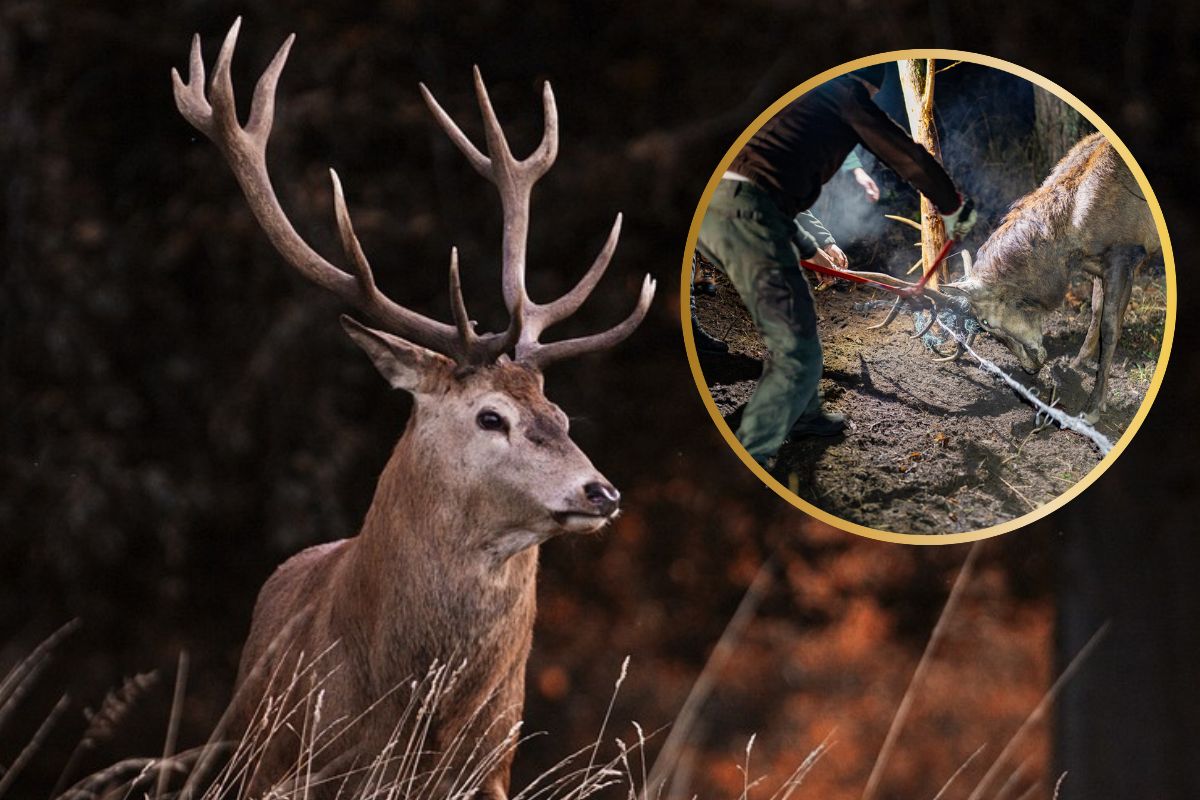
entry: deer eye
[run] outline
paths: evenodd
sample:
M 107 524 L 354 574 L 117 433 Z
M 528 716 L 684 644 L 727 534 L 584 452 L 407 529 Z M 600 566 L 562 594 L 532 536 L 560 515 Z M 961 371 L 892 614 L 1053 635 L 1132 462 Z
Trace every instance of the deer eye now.
M 484 409 L 477 414 L 476 421 L 479 427 L 484 430 L 493 431 L 501 431 L 507 433 L 509 430 L 509 425 L 506 419 L 497 412 L 490 409 Z

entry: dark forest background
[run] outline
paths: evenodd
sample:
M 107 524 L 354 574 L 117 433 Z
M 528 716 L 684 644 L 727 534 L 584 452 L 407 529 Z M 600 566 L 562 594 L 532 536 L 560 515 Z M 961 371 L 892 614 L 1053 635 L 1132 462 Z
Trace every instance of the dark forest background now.
M 12 728 L 0 732 L 0 763 L 8 763 L 63 690 L 73 705 L 23 780 L 23 797 L 48 791 L 103 693 L 133 672 L 161 671 L 115 736 L 86 757 L 85 768 L 160 749 L 178 651 L 193 659 L 182 743 L 202 742 L 227 698 L 255 592 L 277 563 L 307 544 L 353 534 L 407 410 L 340 332 L 337 304 L 286 271 L 265 241 L 214 147 L 179 118 L 170 95 L 169 68 L 185 66 L 191 33 L 200 31 L 210 60 L 233 17 L 245 15 L 233 76 L 242 100 L 286 33 L 299 35 L 284 77 L 269 157 L 281 199 L 300 229 L 323 253 L 338 254 L 325 169 L 335 166 L 382 288 L 408 305 L 445 318 L 448 247 L 460 247 L 470 308 L 495 327 L 499 214 L 494 195 L 432 124 L 415 88 L 423 80 L 471 133 L 478 133 L 469 66 L 480 64 L 517 152 L 533 147 L 541 131 L 537 86 L 552 79 L 563 125 L 560 161 L 535 193 L 529 288 L 536 299 L 564 291 L 592 259 L 616 210 L 627 214 L 622 242 L 608 278 L 565 334 L 613 321 L 628 310 L 644 271 L 659 277 L 660 294 L 644 327 L 618 350 L 554 368 L 546 392 L 574 417 L 575 438 L 627 498 L 625 516 L 603 538 L 554 541 L 543 550 L 540 619 L 530 671 L 529 728 L 555 732 L 518 755 L 517 785 L 595 736 L 623 657 L 634 657 L 613 720 L 669 723 L 762 560 L 776 552 L 780 577 L 729 667 L 698 731 L 696 789 L 709 798 L 738 794 L 745 738 L 759 730 L 764 772 L 795 764 L 835 726 L 839 743 L 804 791 L 845 797 L 858 790 L 966 548 L 913 548 L 858 539 L 809 521 L 758 483 L 721 442 L 696 395 L 679 336 L 677 274 L 696 199 L 729 141 L 775 97 L 819 71 L 865 54 L 911 46 L 955 47 L 1010 59 L 1067 87 L 1111 124 L 1140 161 L 1161 200 L 1179 261 L 1180 329 L 1157 406 L 1121 460 L 1080 498 L 1042 523 L 986 544 L 979 576 L 887 784 L 892 796 L 928 796 L 985 739 L 994 754 L 1069 655 L 1106 619 L 1112 632 L 1065 695 L 1055 726 L 1034 738 L 1029 756 L 1045 782 L 1070 769 L 1062 797 L 1197 797 L 1200 721 L 1195 446 L 1195 296 L 1188 255 L 1195 249 L 1200 6 L 1182 3 L 1000 5 L 970 2 L 441 4 L 99 3 L 12 0 L 0 6 L 0 160 L 4 202 L 0 275 L 0 668 L 7 667 L 70 617 L 82 621 Z

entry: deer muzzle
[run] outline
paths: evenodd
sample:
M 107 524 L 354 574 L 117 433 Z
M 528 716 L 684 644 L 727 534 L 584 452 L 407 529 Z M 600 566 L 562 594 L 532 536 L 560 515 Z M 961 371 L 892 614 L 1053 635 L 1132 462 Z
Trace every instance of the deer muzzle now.
M 618 490 L 609 483 L 602 481 L 593 481 L 584 486 L 585 497 L 601 516 L 609 517 L 616 513 L 619 508 L 620 494 Z
M 1043 346 L 1031 347 L 1021 342 L 1014 340 L 1012 349 L 1024 371 L 1031 375 L 1038 374 L 1048 356 Z
M 607 481 L 593 480 L 583 485 L 577 495 L 578 502 L 572 503 L 570 508 L 554 512 L 552 516 L 557 524 L 568 532 L 588 533 L 597 531 L 619 514 L 620 492 Z

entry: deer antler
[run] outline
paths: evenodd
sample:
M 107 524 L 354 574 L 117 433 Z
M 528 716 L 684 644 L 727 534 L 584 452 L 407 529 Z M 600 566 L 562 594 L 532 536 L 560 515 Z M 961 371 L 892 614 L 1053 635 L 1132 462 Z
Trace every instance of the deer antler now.
M 590 294 L 604 273 L 617 244 L 623 217 L 618 214 L 605 244 L 591 266 L 574 288 L 554 301 L 544 304 L 536 303 L 529 298 L 525 283 L 526 260 L 532 187 L 554 163 L 558 148 L 558 117 L 553 93 L 548 81 L 543 87 L 544 133 L 541 142 L 531 155 L 518 161 L 512 153 L 490 100 L 479 69 L 473 70 L 476 93 L 484 123 L 487 156 L 478 149 L 441 106 L 423 83 L 419 86 L 428 107 L 441 127 L 477 172 L 495 185 L 500 196 L 503 216 L 502 267 L 503 296 L 511 319 L 509 331 L 518 330 L 515 346 L 515 360 L 540 369 L 557 360 L 614 346 L 631 334 L 644 318 L 655 291 L 655 280 L 645 275 L 637 305 L 624 321 L 605 331 L 587 336 L 545 344 L 538 340 L 546 329 L 574 314 Z
M 276 87 L 295 36 L 286 39 L 258 81 L 253 94 L 250 117 L 243 128 L 238 121 L 230 68 L 241 21 L 240 16 L 229 29 L 216 60 L 210 90 L 205 96 L 205 69 L 198 35 L 193 37 L 187 83 L 174 68 L 171 72 L 177 107 L 186 120 L 215 143 L 228 163 L 261 227 L 279 254 L 303 276 L 357 308 L 391 333 L 464 363 L 487 363 L 515 345 L 520 334 L 520 315 L 515 315 L 507 332 L 476 335 L 466 315 L 457 274 L 457 259 L 451 258 L 451 303 L 457 323 L 453 327 L 399 305 L 378 290 L 370 267 L 352 225 L 339 177 L 330 169 L 334 200 L 334 211 L 345 256 L 352 265 L 353 275 L 328 261 L 309 246 L 297 232 L 278 201 L 266 166 L 266 149 L 274 117 Z
M 896 318 L 901 308 L 908 302 L 927 301 L 931 307 L 929 321 L 909 338 L 921 338 L 932 328 L 942 308 L 954 303 L 949 295 L 924 285 L 919 292 L 910 296 L 898 295 L 884 320 L 876 325 L 869 326 L 869 329 L 885 328 Z M 859 276 L 900 289 L 918 289 L 918 284 L 908 282 L 885 273 L 854 271 L 855 275 Z

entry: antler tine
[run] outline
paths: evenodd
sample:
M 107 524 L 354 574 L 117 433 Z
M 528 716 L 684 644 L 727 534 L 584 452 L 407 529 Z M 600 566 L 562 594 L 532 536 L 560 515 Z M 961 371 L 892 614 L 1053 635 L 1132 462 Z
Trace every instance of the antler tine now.
M 897 296 L 887 315 L 883 321 L 874 325 L 868 326 L 867 329 L 879 329 L 886 328 L 897 316 L 904 302 L 904 297 Z
M 618 214 L 603 248 L 576 286 L 552 303 L 538 304 L 529 299 L 525 283 L 531 188 L 553 164 L 558 153 L 559 129 L 555 97 L 548 81 L 543 86 L 544 132 L 540 144 L 525 160 L 514 158 L 477 65 L 473 71 L 475 91 L 483 122 L 488 154 L 481 153 L 422 83 L 420 87 L 423 98 L 441 128 L 477 171 L 495 185 L 499 192 L 504 218 L 502 250 L 502 290 L 511 321 L 505 333 L 485 341 L 484 348 L 494 357 L 514 346 L 517 360 L 537 368 L 569 356 L 613 346 L 629 335 L 644 318 L 655 290 L 655 283 L 647 274 L 637 306 L 625 321 L 602 333 L 544 345 L 537 341 L 543 330 L 573 314 L 589 296 L 609 265 L 619 238 L 622 216 Z
M 491 180 L 491 162 L 489 158 L 479 151 L 438 102 L 429 89 L 424 83 L 418 83 L 419 89 L 426 104 L 441 128 L 467 159 L 474 169 L 482 176 Z
M 295 40 L 294 32 L 287 37 L 256 84 L 252 99 L 251 113 L 246 128 L 247 133 L 256 140 L 261 139 L 264 150 L 273 124 L 276 90 L 279 78 L 285 65 L 291 48 Z
M 558 123 L 556 106 L 552 90 L 548 82 L 543 87 L 544 129 L 542 140 L 533 153 L 524 160 L 517 160 L 513 155 L 491 101 L 480 70 L 476 65 L 473 69 L 474 86 L 483 121 L 488 152 L 486 156 L 477 148 L 438 102 L 426 85 L 420 84 L 422 96 L 439 125 L 476 171 L 495 185 L 500 195 L 504 216 L 502 285 L 506 305 L 512 315 L 520 297 L 526 312 L 533 307 L 527 296 L 524 281 L 529 219 L 529 203 L 532 186 L 553 165 L 558 149 Z
M 189 123 L 206 135 L 212 137 L 209 132 L 211 125 L 211 108 L 204 94 L 205 74 L 199 34 L 194 34 L 190 53 L 188 82 L 184 83 L 178 71 L 172 67 L 171 72 L 174 95 L 178 109 Z
M 232 84 L 231 69 L 232 56 L 236 45 L 242 18 L 238 17 L 228 32 L 219 51 L 214 67 L 210 89 L 210 101 L 213 121 L 215 128 L 228 145 L 230 141 L 243 138 L 244 134 L 238 123 L 236 105 Z
M 537 149 L 524 161 L 537 171 L 534 180 L 545 174 L 554 163 L 557 157 L 559 144 L 559 128 L 556 101 L 549 81 L 543 81 L 543 137 Z
M 546 171 L 531 163 L 532 169 L 527 169 L 527 164 L 514 158 L 491 102 L 479 68 L 474 65 L 473 72 L 475 91 L 483 120 L 490 167 L 487 176 L 495 185 L 500 195 L 503 215 L 502 254 L 502 289 L 506 305 L 511 313 L 519 301 L 528 310 L 531 305 L 525 285 L 525 274 L 530 208 L 530 197 L 533 184 Z
M 465 303 L 462 290 L 457 247 L 452 247 L 450 262 L 450 295 L 452 312 L 456 325 L 463 354 L 469 354 L 477 349 L 478 338 L 474 331 Z
M 911 335 L 910 338 L 917 339 L 924 337 L 933 327 L 938 318 L 939 312 L 939 307 L 936 302 L 931 298 L 929 298 L 931 306 L 930 312 L 930 318 L 926 324 L 917 332 Z
M 374 278 L 372 270 L 353 228 L 353 224 L 345 202 L 343 187 L 336 171 L 331 167 L 329 171 L 333 193 L 335 217 L 343 250 L 354 266 L 354 275 L 357 282 L 359 292 L 369 305 L 378 305 L 381 300 Z
M 656 281 L 649 275 L 645 275 L 637 304 L 629 316 L 619 324 L 605 331 L 591 335 L 545 344 L 534 341 L 517 343 L 516 360 L 538 369 L 542 369 L 556 361 L 612 347 L 624 340 L 640 325 L 648 310 L 656 290 Z
M 879 282 L 898 289 L 917 289 L 917 284 L 906 281 L 886 273 L 859 271 L 854 271 L 853 274 Z M 949 296 L 929 286 L 924 286 L 921 290 L 922 295 L 944 304 L 949 302 Z
M 585 274 L 580 279 L 574 287 L 556 300 L 545 304 L 531 304 L 526 311 L 525 330 L 523 334 L 525 341 L 530 342 L 536 341 L 544 330 L 574 314 L 590 295 L 606 271 L 618 243 L 623 219 L 623 215 L 618 213 L 604 245 Z
M 476 64 L 473 68 L 473 79 L 477 100 L 484 123 L 484 135 L 493 169 L 491 177 L 495 180 L 500 179 L 503 170 L 512 168 L 518 164 L 512 153 L 491 101 L 479 68 Z M 515 174 L 507 177 L 519 177 Z
M 526 158 L 519 161 L 513 157 L 509 144 L 496 114 L 480 70 L 476 64 L 473 68 L 474 84 L 478 102 L 484 122 L 485 136 L 492 165 L 492 174 L 488 176 L 494 179 L 502 178 L 530 186 L 544 175 L 556 160 L 558 149 L 558 120 L 556 102 L 549 81 L 543 82 L 543 137 L 537 148 Z
M 935 362 L 952 362 L 958 359 L 961 355 L 963 351 L 962 342 L 956 341 L 953 351 L 950 354 L 932 359 Z
M 240 16 L 227 33 L 214 66 L 211 86 L 206 98 L 204 66 L 199 35 L 193 37 L 187 84 L 173 68 L 172 79 L 177 107 L 188 122 L 211 139 L 222 153 L 239 184 L 255 217 L 280 256 L 303 276 L 362 311 L 388 331 L 443 354 L 461 357 L 458 329 L 401 306 L 377 290 L 372 272 L 353 229 L 338 176 L 331 171 L 335 215 L 345 255 L 352 264 L 353 274 L 335 266 L 312 249 L 297 232 L 278 201 L 267 169 L 265 154 L 274 116 L 276 88 L 295 36 L 287 37 L 258 81 L 254 91 L 250 116 L 245 129 L 239 125 L 230 69 L 241 21 Z M 480 349 L 501 339 L 497 334 L 481 338 Z
M 474 332 L 474 321 L 470 320 L 463 295 L 458 259 L 458 252 L 456 247 L 451 250 L 450 279 L 450 296 L 452 312 L 458 332 L 460 353 L 455 359 L 463 363 L 488 363 L 494 361 L 515 346 L 521 335 L 524 315 L 519 304 L 515 313 L 511 315 L 509 326 L 504 333 L 479 335 Z
M 510 315 L 510 321 L 507 330 L 489 343 L 489 350 L 492 358 L 496 358 L 500 355 L 516 348 L 522 337 L 527 317 L 526 310 L 528 299 L 523 295 L 518 295 Z

